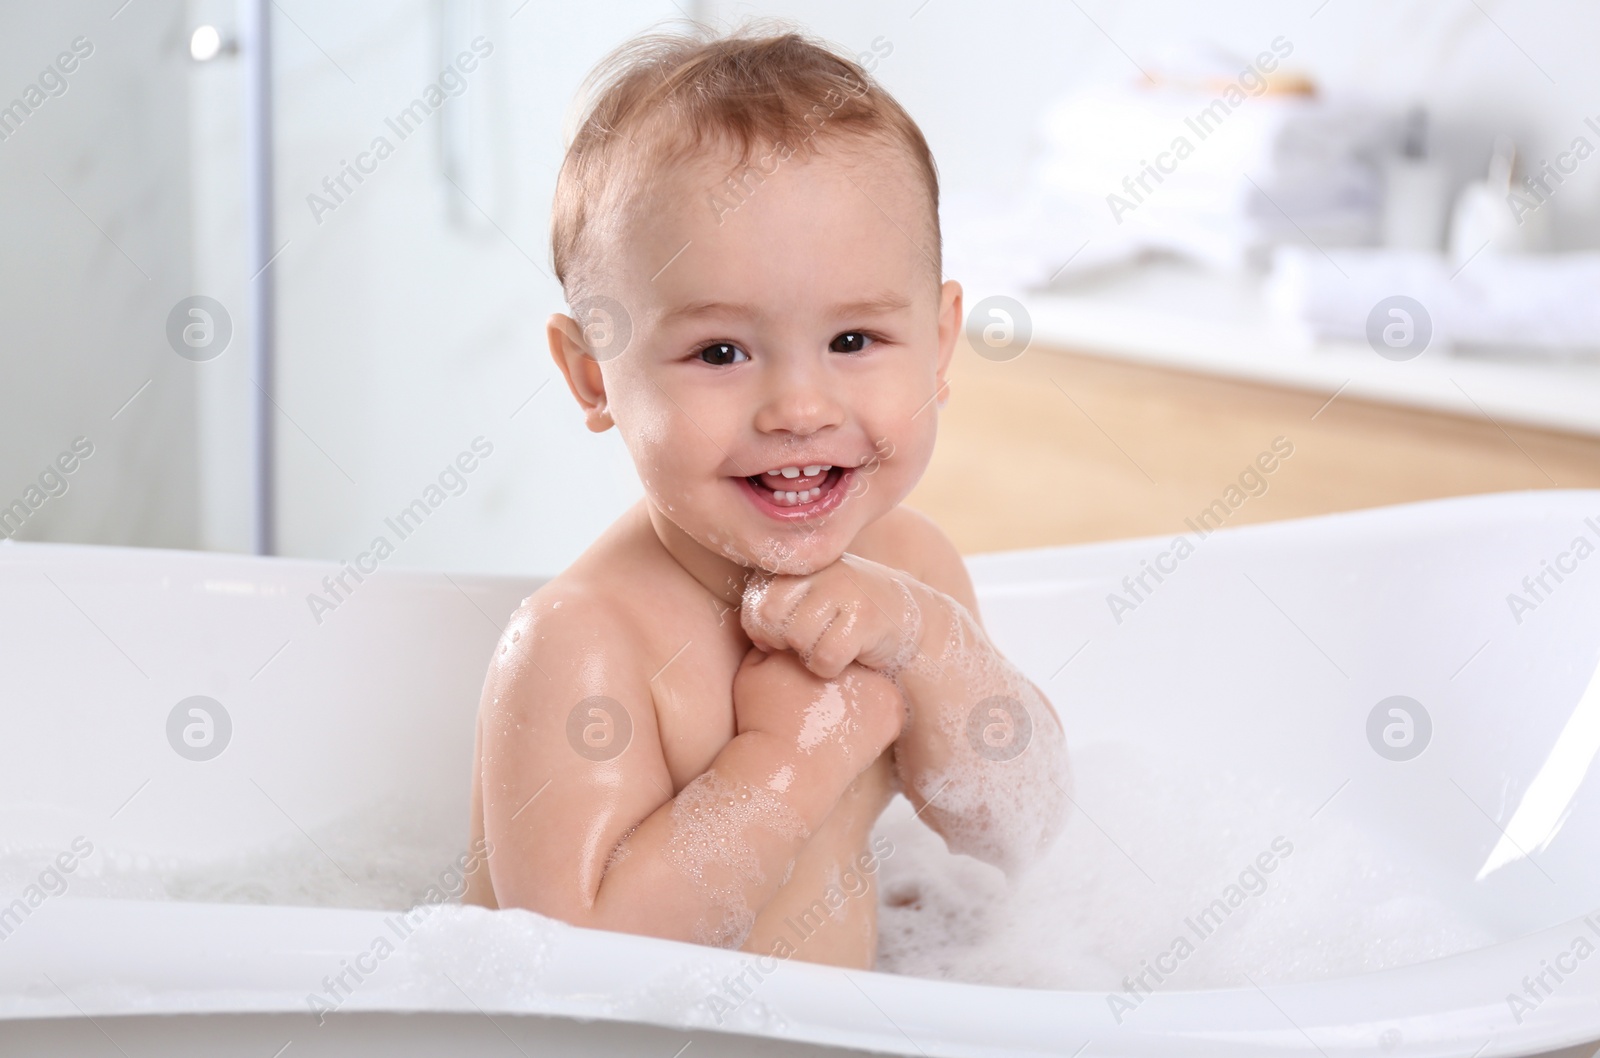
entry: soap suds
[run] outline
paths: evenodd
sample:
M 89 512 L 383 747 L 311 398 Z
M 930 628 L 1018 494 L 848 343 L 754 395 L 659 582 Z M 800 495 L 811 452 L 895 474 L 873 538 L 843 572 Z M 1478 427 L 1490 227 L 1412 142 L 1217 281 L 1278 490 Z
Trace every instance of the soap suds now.
M 994 649 L 980 626 L 960 603 L 949 600 L 949 631 L 937 659 L 918 652 L 906 666 L 920 678 L 950 681 L 970 689 L 978 700 L 931 714 L 950 750 L 942 769 L 921 773 L 915 791 L 938 815 L 951 849 L 1000 866 L 1014 875 L 1042 856 L 1060 832 L 1068 815 L 1072 780 L 1062 732 L 1049 707 L 1026 677 Z M 996 731 L 1016 737 L 1015 745 L 995 744 L 989 736 Z M 992 715 L 999 706 L 1010 722 L 998 726 Z M 908 729 L 925 719 L 908 715 Z
M 695 941 L 721 947 L 738 947 L 748 934 L 757 916 L 744 900 L 744 887 L 766 878 L 746 830 L 757 825 L 788 838 L 808 838 L 809 832 L 802 819 L 769 789 L 725 779 L 713 771 L 694 778 L 675 798 L 671 811 L 674 832 L 665 852 L 666 859 L 703 889 L 712 904 L 710 919 L 702 919 L 695 928 Z
M 1185 752 L 1142 745 L 1103 743 L 1072 746 L 1075 801 L 1065 829 L 1041 861 L 1014 880 L 987 863 L 953 853 L 900 796 L 893 800 L 873 833 L 894 843 L 876 878 L 879 903 L 877 969 L 886 972 L 1004 986 L 1121 993 L 1124 978 L 1172 949 L 1174 938 L 1281 835 L 1294 846 L 1266 878 L 1266 883 L 1202 940 L 1189 933 L 1196 950 L 1158 989 L 1249 988 L 1245 973 L 1262 986 L 1366 973 L 1443 957 L 1511 939 L 1452 893 L 1451 878 L 1378 829 L 1358 826 L 1273 784 Z M 95 839 L 95 850 L 68 878 L 62 901 L 88 897 L 403 910 L 423 902 L 431 886 L 459 893 L 452 867 L 465 847 L 457 807 L 394 798 L 323 824 L 278 840 L 220 858 L 155 856 Z M 520 994 L 538 979 L 529 957 L 557 925 L 531 912 L 441 907 L 411 945 L 441 961 L 473 995 Z M 0 846 L 0 895 L 15 896 L 66 847 Z M 733 859 L 714 840 L 705 863 Z M 772 784 L 793 779 L 780 770 L 765 782 Z M 705 840 L 713 827 L 688 827 Z
M 1428 867 L 1368 831 L 1343 822 L 1256 780 L 1178 754 L 1165 758 L 1143 747 L 1104 744 L 1073 747 L 1077 807 L 1044 858 L 1013 880 L 991 865 L 953 852 L 897 796 L 874 831 L 892 841 L 897 851 L 881 868 L 878 968 L 887 972 L 1005 986 L 1122 993 L 1124 978 L 1173 950 L 1175 937 L 1186 936 L 1196 949 L 1158 989 L 1249 988 L 1244 974 L 1265 985 L 1362 973 L 1431 960 L 1499 941 L 1484 925 L 1446 902 Z M 1279 835 L 1292 845 L 1258 889 L 1201 940 L 1185 923 L 1218 901 Z
M 922 618 L 921 611 L 912 591 L 901 577 L 893 577 L 894 582 L 902 595 L 904 608 L 901 620 L 897 627 L 903 638 L 899 651 L 882 669 L 883 673 L 892 679 L 896 678 L 921 656 Z

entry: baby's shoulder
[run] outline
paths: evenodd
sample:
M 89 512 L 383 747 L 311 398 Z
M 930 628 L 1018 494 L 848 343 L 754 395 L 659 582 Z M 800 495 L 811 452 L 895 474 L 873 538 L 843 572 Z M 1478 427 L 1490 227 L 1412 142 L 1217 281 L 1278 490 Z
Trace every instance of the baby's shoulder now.
M 560 647 L 580 645 L 585 642 L 597 642 L 611 648 L 627 648 L 640 643 L 645 629 L 636 600 L 603 580 L 568 570 L 550 579 L 526 599 L 513 616 L 513 623 L 525 620 L 527 633 L 536 633 L 536 641 L 553 643 Z
M 496 644 L 479 703 L 478 721 L 480 757 L 500 775 L 534 775 L 557 786 L 544 805 L 546 813 L 561 805 L 579 806 L 591 797 L 612 797 L 619 769 L 658 790 L 665 772 L 655 701 L 649 683 L 648 656 L 635 609 L 626 599 L 583 577 L 563 574 L 544 584 L 518 607 Z M 594 764 L 617 757 L 632 747 L 616 766 L 596 770 Z
M 578 687 L 597 684 L 616 689 L 632 683 L 646 652 L 646 630 L 637 608 L 630 599 L 593 579 L 567 570 L 548 581 L 532 594 L 513 613 L 500 639 L 490 673 L 491 681 L 530 690 L 566 694 Z
M 902 503 L 893 508 L 860 532 L 849 550 L 853 553 L 905 572 L 933 588 L 953 597 L 975 612 L 976 604 L 972 582 L 959 550 L 932 518 Z
M 892 567 L 920 578 L 920 551 L 924 545 L 928 526 L 938 529 L 926 516 L 904 505 L 897 505 L 859 531 L 849 549 L 851 553 Z

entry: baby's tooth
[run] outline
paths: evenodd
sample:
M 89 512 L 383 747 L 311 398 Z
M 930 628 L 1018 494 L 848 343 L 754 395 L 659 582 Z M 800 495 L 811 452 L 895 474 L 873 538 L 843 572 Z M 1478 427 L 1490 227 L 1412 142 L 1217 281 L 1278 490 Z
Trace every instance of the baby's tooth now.
M 803 471 L 804 476 L 813 476 L 821 472 L 821 465 L 811 465 L 805 467 Z
M 801 475 L 799 468 L 793 467 L 786 467 L 782 469 L 782 475 L 787 478 L 795 478 Z
M 819 485 L 805 490 L 771 490 L 772 500 L 775 504 L 789 506 L 814 502 L 822 495 L 823 490 Z

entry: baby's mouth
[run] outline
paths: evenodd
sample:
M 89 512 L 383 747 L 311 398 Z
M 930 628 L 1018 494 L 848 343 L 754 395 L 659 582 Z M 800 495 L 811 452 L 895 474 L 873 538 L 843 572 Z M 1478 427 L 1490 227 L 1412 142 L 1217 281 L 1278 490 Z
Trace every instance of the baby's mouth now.
M 843 468 L 822 464 L 785 467 L 747 477 L 753 488 L 762 492 L 774 505 L 782 507 L 800 507 L 814 503 L 835 486 L 844 474 Z

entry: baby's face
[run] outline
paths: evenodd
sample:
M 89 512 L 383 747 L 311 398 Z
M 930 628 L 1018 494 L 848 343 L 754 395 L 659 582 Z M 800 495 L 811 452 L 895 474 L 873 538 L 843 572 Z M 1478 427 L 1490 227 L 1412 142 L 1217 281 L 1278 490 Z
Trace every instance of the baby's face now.
M 662 514 L 707 549 L 744 565 L 785 573 L 808 573 L 836 561 L 863 528 L 899 503 L 919 480 L 932 453 L 938 411 L 961 312 L 960 285 L 937 278 L 927 198 L 909 162 L 885 149 L 827 146 L 808 160 L 756 156 L 741 198 L 726 186 L 732 155 L 664 173 L 649 202 L 608 237 L 599 293 L 621 304 L 632 326 L 623 352 L 577 365 L 604 387 L 603 399 L 588 409 L 591 429 L 616 423 L 634 459 L 649 500 Z

